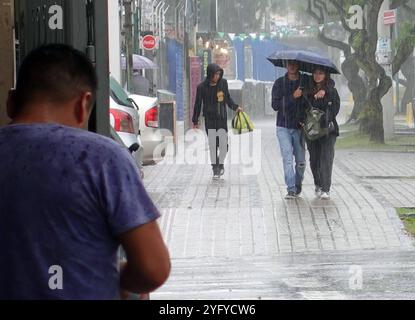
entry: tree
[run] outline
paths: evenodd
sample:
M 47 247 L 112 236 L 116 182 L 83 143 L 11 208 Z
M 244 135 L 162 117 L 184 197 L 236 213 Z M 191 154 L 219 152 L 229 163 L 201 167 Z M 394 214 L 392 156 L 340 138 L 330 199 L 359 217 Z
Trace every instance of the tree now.
M 343 52 L 345 59 L 341 67 L 343 74 L 347 80 L 349 89 L 352 93 L 355 103 L 350 120 L 354 121 L 358 120 L 358 115 L 360 114 L 364 107 L 366 96 L 366 81 L 359 73 L 360 69 L 353 52 L 351 44 L 335 39 L 330 38 L 326 36 L 326 30 L 324 27 L 318 34 L 318 38 L 320 41 L 328 46 L 334 47 L 339 49 Z M 315 19 L 319 24 L 323 24 L 326 22 L 327 16 L 330 12 L 328 7 L 325 1 L 315 0 L 308 0 L 307 13 Z M 338 15 L 336 18 L 341 19 Z
M 318 37 L 324 44 L 342 49 L 347 60 L 342 64 L 342 69 L 349 83 L 350 88 L 358 105 L 357 105 L 361 130 L 369 135 L 371 141 L 384 143 L 383 114 L 382 97 L 386 95 L 392 85 L 391 77 L 387 75 L 386 70 L 376 61 L 376 55 L 378 40 L 378 32 L 377 28 L 379 15 L 383 2 L 379 0 L 354 1 L 348 0 L 329 0 L 330 4 L 336 11 L 344 29 L 349 35 L 347 43 L 326 37 L 323 28 Z M 399 45 L 392 62 L 392 74 L 395 75 L 414 50 L 415 42 L 415 26 L 413 23 Z M 347 21 L 349 14 L 350 5 L 366 6 L 367 15 L 363 17 L 363 29 L 352 29 Z M 330 13 L 327 6 L 322 0 L 309 0 L 308 13 L 317 19 L 323 19 Z M 391 7 L 397 7 L 408 4 L 410 0 L 396 0 L 391 2 Z M 367 78 L 367 83 L 358 75 L 361 69 Z M 318 13 L 313 9 L 318 8 Z M 360 100 L 364 97 L 364 101 Z
M 401 71 L 405 78 L 406 79 L 399 79 L 399 83 L 405 87 L 405 92 L 402 98 L 401 105 L 401 109 L 405 110 L 406 106 L 411 102 L 415 96 L 415 60 L 413 56 L 411 56 L 402 64 Z M 409 21 L 412 21 L 415 17 L 415 9 L 408 4 L 402 4 L 399 16 L 399 25 L 394 26 L 400 29 L 399 35 L 400 33 L 399 39 L 396 40 L 395 47 L 399 47 L 402 41 L 406 41 L 408 37 L 408 31 L 410 34 L 411 24 Z M 395 9 L 396 3 L 391 5 L 391 9 Z

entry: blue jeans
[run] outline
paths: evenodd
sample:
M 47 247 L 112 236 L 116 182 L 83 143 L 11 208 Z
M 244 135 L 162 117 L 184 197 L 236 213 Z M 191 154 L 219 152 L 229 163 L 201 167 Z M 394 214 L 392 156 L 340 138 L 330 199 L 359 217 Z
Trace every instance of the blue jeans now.
M 296 192 L 296 186 L 301 186 L 303 181 L 306 167 L 306 158 L 305 139 L 303 139 L 301 130 L 297 129 L 289 129 L 281 127 L 277 127 L 277 135 L 279 142 L 281 153 L 283 159 L 285 180 L 288 192 Z M 295 160 L 295 171 L 294 168 L 294 158 Z

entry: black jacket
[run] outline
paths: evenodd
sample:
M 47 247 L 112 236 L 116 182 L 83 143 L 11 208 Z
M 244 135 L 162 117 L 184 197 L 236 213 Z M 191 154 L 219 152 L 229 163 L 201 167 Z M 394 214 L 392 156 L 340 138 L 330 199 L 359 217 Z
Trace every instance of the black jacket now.
M 292 94 L 299 88 L 302 87 L 305 93 L 311 90 L 313 83 L 313 77 L 304 73 L 300 73 L 299 79 L 291 82 L 288 78 L 288 74 L 276 80 L 272 90 L 272 108 L 278 112 L 277 117 L 277 127 L 282 127 L 292 129 L 297 129 L 301 128 L 299 123 L 303 123 L 305 120 L 304 98 L 302 97 L 295 99 Z M 329 88 L 335 88 L 335 83 L 331 78 L 328 84 Z
M 287 75 L 276 80 L 272 90 L 272 108 L 278 112 L 277 117 L 277 127 L 281 127 L 291 129 L 300 129 L 299 123 L 303 117 L 303 111 L 302 98 L 294 99 L 293 93 L 300 87 L 307 88 L 311 80 L 309 75 L 305 74 L 300 74 L 299 80 L 290 81 Z
M 207 76 L 204 82 L 198 85 L 194 109 L 194 113 L 192 121 L 194 124 L 198 124 L 200 115 L 202 111 L 202 105 L 203 107 L 203 115 L 206 119 L 208 123 L 214 122 L 216 120 L 223 122 L 227 121 L 227 106 L 236 112 L 238 106 L 232 99 L 229 92 L 227 80 L 222 77 L 224 72 L 217 64 L 210 64 L 207 68 Z M 217 71 L 221 72 L 221 77 L 216 86 L 211 86 L 210 82 L 214 75 Z
M 330 122 L 334 123 L 334 131 L 330 133 L 339 136 L 339 127 L 336 118 L 340 110 L 340 98 L 338 92 L 335 88 L 329 86 L 324 89 L 327 93 L 323 99 L 315 99 L 313 94 L 310 93 L 305 95 L 306 98 L 303 98 L 303 107 L 305 111 L 311 107 L 319 109 L 325 112 L 325 114 L 321 120 L 321 128 L 328 128 Z

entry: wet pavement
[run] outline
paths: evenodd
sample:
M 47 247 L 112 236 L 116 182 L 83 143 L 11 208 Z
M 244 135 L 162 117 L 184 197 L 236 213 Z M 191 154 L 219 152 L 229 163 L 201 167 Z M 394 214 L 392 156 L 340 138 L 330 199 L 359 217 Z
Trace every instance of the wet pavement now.
M 311 172 L 307 168 L 303 198 L 296 201 L 284 201 L 285 189 L 281 159 L 275 133 L 274 120 L 255 123 L 261 131 L 260 146 L 260 170 L 254 175 L 241 175 L 241 165 L 233 163 L 231 155 L 224 180 L 212 181 L 210 164 L 162 164 L 146 168 L 145 185 L 163 214 L 160 224 L 172 257 L 173 271 L 168 283 L 151 297 L 155 299 L 370 299 L 415 298 L 415 284 L 413 240 L 406 235 L 394 209 L 398 204 L 415 207 L 413 178 L 415 174 L 415 154 L 366 153 L 346 151 L 337 151 L 334 171 L 332 200 L 325 202 L 315 199 Z

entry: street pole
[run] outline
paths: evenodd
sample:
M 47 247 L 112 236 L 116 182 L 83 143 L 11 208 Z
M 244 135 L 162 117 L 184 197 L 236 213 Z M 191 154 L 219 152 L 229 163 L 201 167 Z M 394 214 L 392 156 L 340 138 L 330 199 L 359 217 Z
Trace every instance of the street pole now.
M 400 102 L 400 93 L 399 74 L 399 70 L 395 76 L 396 90 L 396 107 L 399 113 L 403 112 Z M 397 8 L 396 11 L 396 22 L 394 26 L 394 32 L 395 42 L 398 41 L 399 37 L 399 8 Z M 397 47 L 395 53 L 396 54 L 397 52 Z
M 125 33 L 126 51 L 126 67 L 127 73 L 126 77 L 127 81 L 127 89 L 131 94 L 133 90 L 133 47 L 132 26 L 133 28 L 132 19 L 132 0 L 124 0 L 125 16 L 125 20 L 124 29 Z
M 215 31 L 218 31 L 218 0 L 215 0 Z
M 184 128 L 185 130 L 190 129 L 190 124 L 188 119 L 189 109 L 190 111 L 189 104 L 189 94 L 190 82 L 189 78 L 190 74 L 189 70 L 189 45 L 188 22 L 187 11 L 186 11 L 188 3 L 186 2 L 189 0 L 184 0 L 183 13 L 183 28 L 184 32 L 183 47 L 183 62 L 184 70 L 183 79 L 184 77 L 183 85 L 184 89 L 183 102 Z
M 141 33 L 143 26 L 143 21 L 142 23 L 143 13 L 142 14 L 143 6 L 143 0 L 139 0 L 138 13 L 139 22 L 138 35 L 138 39 L 142 38 L 141 37 Z M 142 51 L 139 44 L 139 54 L 142 55 Z
M 217 32 L 218 28 L 218 10 L 217 12 L 218 6 L 218 1 L 216 0 L 211 0 L 211 26 L 210 31 L 213 32 Z
M 134 23 L 133 21 L 134 27 L 134 43 L 133 41 L 134 52 L 135 54 L 139 54 L 139 7 L 137 1 L 138 0 L 134 0 L 133 8 L 134 16 Z
M 163 73 L 164 69 L 163 62 L 163 45 L 162 40 L 163 42 L 162 35 L 162 13 L 165 6 L 165 2 L 161 1 L 156 11 L 157 19 L 156 18 L 157 24 L 156 22 L 159 41 L 159 46 L 157 50 L 157 59 L 159 67 L 158 72 L 157 85 L 157 89 L 162 89 L 163 87 Z
M 387 94 L 382 98 L 383 113 L 384 133 L 385 139 L 389 139 L 393 137 L 395 124 L 394 123 L 394 112 L 393 91 L 392 87 Z M 386 38 L 391 40 L 391 33 L 390 26 L 384 24 L 383 14 L 385 10 L 390 10 L 390 0 L 385 0 L 379 12 L 378 27 L 378 36 L 381 38 Z M 389 61 L 383 66 L 388 76 L 392 77 L 392 68 L 390 58 Z
M 100 87 L 97 93 L 96 102 L 96 108 L 95 113 L 96 117 L 95 132 L 108 137 L 110 136 L 109 112 L 109 98 L 110 94 L 109 89 L 109 65 L 108 60 L 109 54 L 108 23 L 108 3 L 105 1 L 100 2 L 94 1 L 94 19 L 95 41 L 95 58 L 97 75 Z

